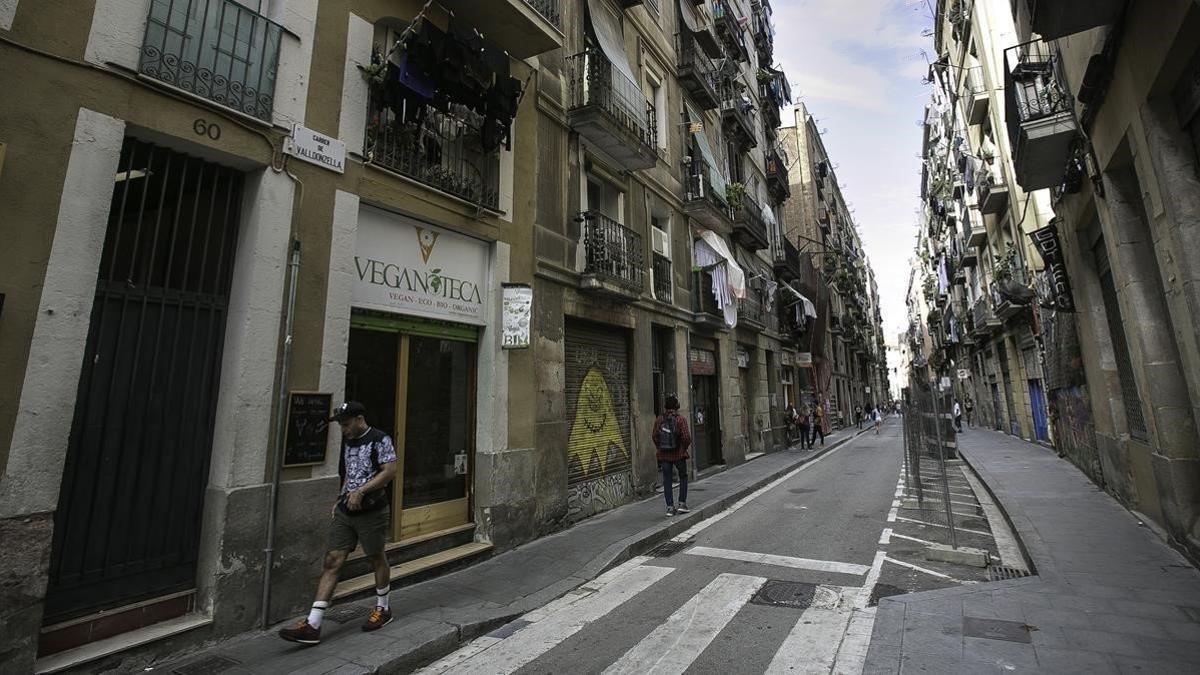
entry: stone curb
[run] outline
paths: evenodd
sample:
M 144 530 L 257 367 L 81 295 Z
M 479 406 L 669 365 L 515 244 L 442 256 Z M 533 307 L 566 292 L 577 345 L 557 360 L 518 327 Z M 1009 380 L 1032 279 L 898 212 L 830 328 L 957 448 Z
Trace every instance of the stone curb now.
M 375 666 L 377 672 L 385 673 L 404 672 L 417 666 L 431 662 L 452 652 L 466 642 L 490 632 L 592 580 L 607 570 L 650 550 L 659 544 L 685 531 L 698 523 L 726 510 L 733 504 L 786 474 L 835 450 L 868 431 L 864 429 L 833 442 L 821 450 L 757 479 L 750 483 L 681 518 L 677 516 L 669 523 L 650 527 L 612 544 L 573 575 L 504 607 L 495 609 L 493 615 L 460 624 L 447 624 L 452 628 L 457 628 L 458 640 L 447 650 L 445 636 L 439 636 L 399 653 L 391 654 L 386 661 Z

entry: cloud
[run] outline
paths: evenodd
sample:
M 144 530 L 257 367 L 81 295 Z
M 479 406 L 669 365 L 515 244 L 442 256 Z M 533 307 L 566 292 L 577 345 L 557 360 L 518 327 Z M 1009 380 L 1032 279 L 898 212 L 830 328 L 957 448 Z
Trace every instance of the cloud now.
M 888 342 L 906 321 L 905 296 L 914 241 L 920 170 L 920 133 L 916 122 L 921 119 L 928 91 L 920 81 L 928 68 L 920 49 L 930 50 L 931 40 L 921 34 L 931 23 L 925 0 L 773 0 L 776 31 L 775 54 L 790 79 L 795 94 L 828 131 L 822 137 L 835 164 L 839 180 L 847 186 L 843 194 L 852 205 L 866 251 L 876 275 Z

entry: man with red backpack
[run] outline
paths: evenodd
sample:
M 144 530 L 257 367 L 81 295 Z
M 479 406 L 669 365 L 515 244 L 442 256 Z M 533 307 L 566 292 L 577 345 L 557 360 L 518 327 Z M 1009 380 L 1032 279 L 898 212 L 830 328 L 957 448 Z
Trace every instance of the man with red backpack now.
M 686 419 L 678 413 L 679 405 L 677 397 L 668 395 L 664 404 L 664 414 L 656 418 L 652 434 L 652 441 L 656 449 L 656 457 L 660 465 L 663 477 L 663 485 L 668 517 L 691 511 L 686 504 L 687 490 L 687 470 L 686 461 L 690 456 L 687 451 L 691 444 L 691 436 Z M 673 496 L 673 472 L 679 473 L 679 507 L 675 508 Z

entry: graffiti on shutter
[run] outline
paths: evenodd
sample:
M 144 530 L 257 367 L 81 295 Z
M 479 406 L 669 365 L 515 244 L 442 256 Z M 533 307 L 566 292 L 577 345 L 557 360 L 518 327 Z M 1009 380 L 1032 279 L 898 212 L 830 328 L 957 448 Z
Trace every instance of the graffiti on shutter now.
M 631 459 L 632 452 L 629 389 L 628 345 L 625 336 L 617 330 L 581 323 L 567 323 L 565 337 L 566 410 L 569 423 L 567 453 L 568 508 L 571 519 L 577 520 L 625 503 L 632 497 Z

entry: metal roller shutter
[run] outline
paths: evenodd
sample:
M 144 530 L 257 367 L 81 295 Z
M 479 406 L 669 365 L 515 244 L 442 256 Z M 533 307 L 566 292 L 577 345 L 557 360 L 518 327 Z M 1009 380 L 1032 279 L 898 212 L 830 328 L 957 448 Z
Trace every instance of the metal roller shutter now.
M 566 410 L 569 423 L 568 452 L 568 486 L 631 470 L 630 400 L 628 346 L 626 337 L 621 331 L 585 323 L 567 322 L 565 333 Z

